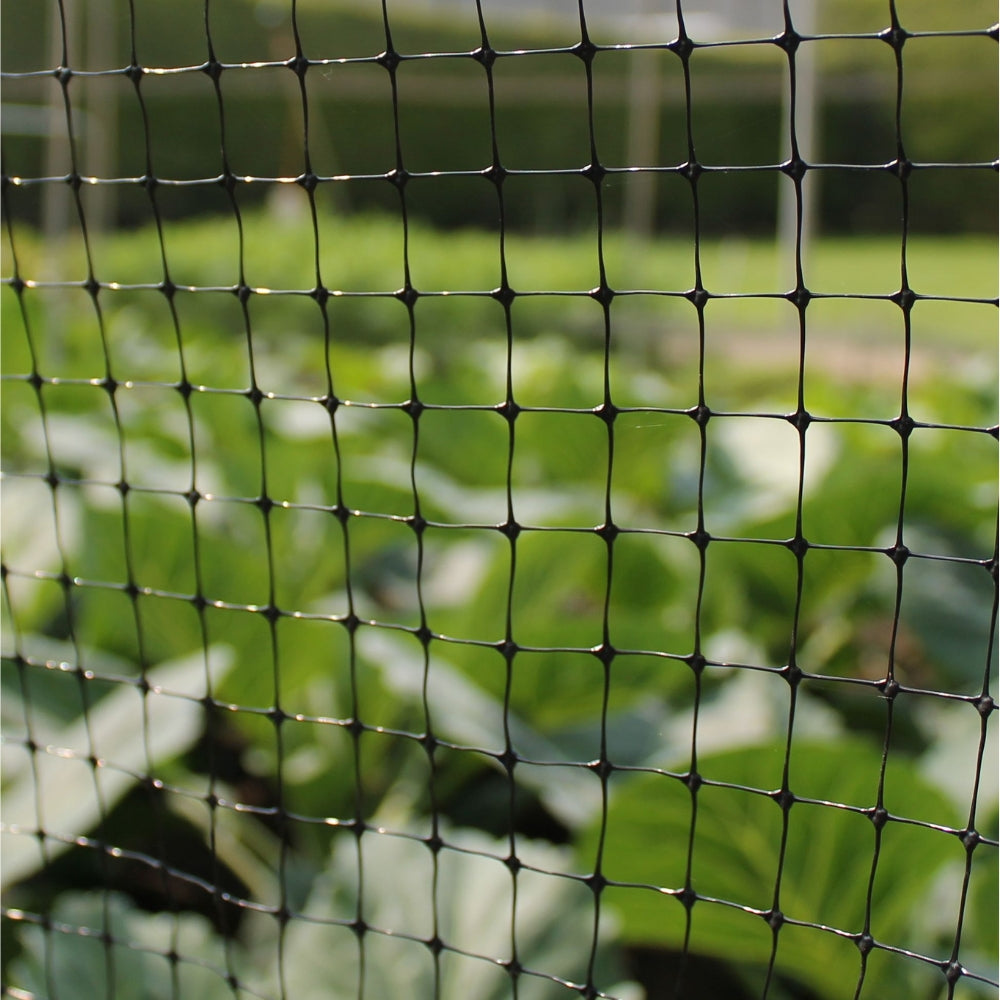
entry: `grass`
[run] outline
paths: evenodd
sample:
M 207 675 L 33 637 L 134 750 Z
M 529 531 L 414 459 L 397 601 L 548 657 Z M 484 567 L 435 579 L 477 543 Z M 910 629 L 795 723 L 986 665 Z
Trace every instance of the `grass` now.
M 910 286 L 922 296 L 912 311 L 909 377 L 911 406 L 945 422 L 988 426 L 995 422 L 996 307 L 987 301 L 998 293 L 995 242 L 982 237 L 917 237 L 906 244 Z M 906 355 L 902 312 L 884 298 L 899 289 L 901 250 L 894 237 L 818 238 L 807 248 L 803 276 L 816 297 L 808 306 L 805 383 L 813 412 L 845 413 L 861 386 L 877 386 L 885 405 L 896 406 Z M 704 283 L 713 296 L 705 309 L 705 377 L 710 400 L 722 409 L 794 408 L 800 337 L 797 309 L 779 296 L 794 285 L 793 258 L 776 240 L 705 239 L 699 248 Z M 406 398 L 409 342 L 404 307 L 389 296 L 405 284 L 402 227 L 395 216 L 323 212 L 319 221 L 319 268 L 324 284 L 340 293 L 328 305 L 345 397 L 379 402 L 363 357 L 377 343 L 389 368 L 396 371 L 397 398 Z M 612 349 L 618 366 L 645 359 L 685 392 L 674 405 L 693 405 L 699 352 L 696 311 L 682 294 L 694 286 L 694 248 L 690 241 L 666 238 L 639 244 L 612 230 L 602 243 L 608 283 L 620 293 L 612 305 Z M 255 349 L 263 379 L 275 392 L 321 394 L 324 366 L 308 338 L 279 339 L 289 328 L 314 338 L 322 335 L 319 311 L 306 297 L 262 293 L 313 287 L 314 237 L 301 199 L 281 204 L 282 215 L 252 209 L 243 215 L 243 259 L 247 283 L 262 292 L 249 303 Z M 505 367 L 504 319 L 501 307 L 484 293 L 500 285 L 499 234 L 466 229 L 441 234 L 416 221 L 409 228 L 408 255 L 412 284 L 426 295 L 416 305 L 418 356 L 439 360 L 450 347 L 472 336 L 497 373 Z M 507 235 L 505 250 L 510 284 L 520 293 L 513 306 L 515 364 L 539 338 L 549 337 L 587 351 L 599 349 L 605 336 L 601 307 L 583 293 L 601 283 L 596 232 L 582 230 L 570 237 Z M 107 291 L 100 297 L 114 353 L 124 351 L 139 377 L 163 382 L 179 378 L 166 303 L 154 291 Z M 165 244 L 171 279 L 181 285 L 230 288 L 239 280 L 240 234 L 232 216 L 165 224 Z M 220 294 L 180 294 L 177 303 L 195 380 L 211 385 L 224 375 L 205 347 L 240 335 L 244 323 L 234 298 Z M 94 273 L 105 284 L 156 285 L 163 277 L 156 233 L 150 228 L 93 238 Z M 85 378 L 101 377 L 104 359 L 84 291 L 29 291 L 24 298 L 31 313 L 44 302 L 90 321 L 87 352 L 42 355 L 42 373 Z M 30 280 L 84 280 L 87 262 L 80 237 L 67 236 L 53 253 L 28 229 L 17 232 L 20 277 Z M 932 384 L 942 365 L 963 373 L 969 390 L 943 415 Z M 7 336 L 3 343 L 6 371 L 29 371 L 23 338 Z M 663 400 L 629 390 L 612 372 L 624 405 L 663 405 Z M 222 385 L 248 385 L 246 364 L 233 361 Z M 10 290 L 2 296 L 6 328 L 19 324 Z M 559 406 L 554 389 L 526 401 Z M 5 247 L 4 274 L 12 274 L 9 247 Z M 978 301 L 937 301 L 932 296 L 964 297 Z M 498 399 L 503 381 L 490 378 Z M 589 406 L 600 402 L 596 385 Z
M 392 292 L 404 285 L 402 229 L 396 216 L 320 213 L 320 267 L 326 287 L 346 292 Z M 485 292 L 500 285 L 498 233 L 462 229 L 442 235 L 416 221 L 410 227 L 408 255 L 413 285 L 422 292 Z M 899 239 L 881 236 L 818 238 L 805 249 L 804 282 L 815 295 L 843 297 L 890 295 L 901 287 Z M 906 259 L 910 287 L 920 295 L 992 299 L 997 297 L 997 248 L 994 240 L 984 236 L 939 237 L 915 235 L 908 240 Z M 264 210 L 243 213 L 243 251 L 247 283 L 260 289 L 302 289 L 314 286 L 312 229 L 300 212 L 306 207 L 300 191 L 291 191 L 290 218 L 283 222 Z M 519 292 L 584 291 L 598 286 L 600 279 L 596 232 L 585 228 L 570 238 L 507 234 L 506 255 L 510 284 Z M 702 239 L 700 255 L 704 286 L 714 295 L 776 294 L 794 288 L 794 251 L 772 240 L 737 237 Z M 609 284 L 617 290 L 677 294 L 694 287 L 694 247 L 690 240 L 660 239 L 638 244 L 612 228 L 603 238 L 603 255 Z M 174 283 L 204 286 L 236 284 L 240 242 L 233 216 L 166 223 L 166 249 Z M 148 228 L 128 233 L 93 237 L 95 272 L 101 282 L 156 283 L 163 278 L 155 234 Z M 87 274 L 82 240 L 67 235 L 55 252 L 25 228 L 17 234 L 22 279 L 83 280 Z M 982 322 L 962 322 L 950 333 L 961 345 L 975 346 L 994 323 L 985 309 Z M 821 328 L 868 337 L 871 329 L 843 323 L 834 303 L 824 304 Z M 731 325 L 758 329 L 769 324 L 753 303 L 743 302 L 732 315 Z M 5 244 L 4 274 L 11 275 L 10 250 Z
M 402 229 L 396 215 L 352 215 L 321 210 L 320 225 L 321 264 L 327 286 L 347 291 L 393 291 L 402 284 Z M 256 209 L 244 212 L 244 250 L 249 284 L 274 288 L 311 287 L 312 230 L 304 218 L 307 203 L 302 192 L 291 188 L 278 216 Z M 854 237 L 818 237 L 805 251 L 805 283 L 814 293 L 839 295 L 888 294 L 900 288 L 900 243 L 897 237 L 860 234 Z M 911 287 L 920 294 L 994 299 L 997 295 L 997 242 L 985 235 L 931 236 L 916 234 L 907 241 L 907 262 Z M 499 281 L 497 233 L 462 229 L 441 234 L 416 221 L 410 227 L 410 261 L 415 286 L 424 291 L 492 289 Z M 584 227 L 571 237 L 508 233 L 506 246 L 511 285 L 520 291 L 585 290 L 597 285 L 597 231 Z M 780 292 L 795 286 L 792 251 L 770 239 L 751 239 L 735 236 L 701 240 L 701 256 L 705 287 L 717 294 Z M 618 229 L 606 230 L 603 247 L 609 282 L 614 288 L 681 292 L 694 286 L 694 247 L 689 239 L 666 238 L 635 245 Z M 181 271 L 173 275 L 175 282 L 205 285 L 234 283 L 239 240 L 232 215 L 166 223 L 168 259 Z M 147 228 L 93 238 L 99 279 L 130 283 L 162 279 L 154 233 Z M 53 277 L 81 280 L 86 275 L 82 242 L 69 234 L 55 250 L 47 246 L 43 264 L 40 238 L 25 227 L 17 227 L 23 278 Z M 10 252 L 5 252 L 4 273 L 10 275 Z

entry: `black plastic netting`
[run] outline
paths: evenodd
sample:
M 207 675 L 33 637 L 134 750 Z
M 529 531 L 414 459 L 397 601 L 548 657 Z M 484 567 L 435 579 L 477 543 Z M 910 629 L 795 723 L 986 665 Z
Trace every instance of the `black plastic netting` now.
M 996 511 L 996 25 L 990 4 L 914 0 L 672 4 L 326 3 L 297 0 L 63 1 L 4 5 L 4 118 L 3 995 L 11 997 L 516 998 L 582 997 L 967 998 L 995 996 L 997 976 Z

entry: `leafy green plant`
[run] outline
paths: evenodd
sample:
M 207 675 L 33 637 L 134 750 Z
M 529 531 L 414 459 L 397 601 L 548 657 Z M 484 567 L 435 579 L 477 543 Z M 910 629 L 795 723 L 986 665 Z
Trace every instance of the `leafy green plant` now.
M 789 923 L 778 932 L 774 969 L 806 986 L 818 997 L 838 997 L 862 967 L 857 951 L 852 962 L 845 938 L 867 928 L 878 942 L 918 950 L 929 943 L 928 930 L 935 917 L 932 888 L 944 864 L 961 859 L 963 847 L 951 833 L 915 829 L 893 821 L 882 831 L 876 865 L 876 830 L 863 810 L 873 810 L 878 774 L 872 772 L 873 755 L 862 746 L 842 737 L 824 744 L 795 741 L 791 755 L 790 789 L 807 800 L 819 793 L 827 802 L 796 801 L 787 814 L 787 834 L 783 834 L 783 812 L 768 780 L 784 756 L 782 745 L 762 744 L 699 757 L 699 772 L 705 781 L 697 793 L 697 816 L 693 816 L 691 791 L 675 777 L 647 773 L 627 781 L 611 799 L 602 849 L 602 871 L 610 881 L 644 887 L 615 894 L 625 941 L 681 948 L 689 933 L 692 950 L 738 966 L 748 981 L 762 983 L 771 950 L 771 929 L 765 921 L 775 903 Z M 885 807 L 899 819 L 932 814 L 944 826 L 961 822 L 945 795 L 921 777 L 909 760 L 890 760 Z M 701 896 L 690 911 L 690 930 L 681 903 L 662 891 L 684 889 L 688 836 L 694 824 L 690 887 Z M 865 996 L 902 996 L 900 984 L 867 975 Z M 602 827 L 593 824 L 578 845 L 583 857 L 596 857 Z M 866 890 L 874 871 L 870 912 L 866 908 Z M 774 897 L 780 868 L 780 892 Z M 813 926 L 795 927 L 799 920 Z
M 568 863 L 567 850 L 519 839 L 517 850 L 525 869 L 515 876 L 500 859 L 509 846 L 471 831 L 444 831 L 448 846 L 435 856 L 420 842 L 373 831 L 358 843 L 348 835 L 337 844 L 325 868 L 312 879 L 309 895 L 282 932 L 273 915 L 247 915 L 244 942 L 224 944 L 205 919 L 191 914 L 145 913 L 119 894 L 67 893 L 57 899 L 48 930 L 25 923 L 18 936 L 23 949 L 8 971 L 24 988 L 73 1000 L 109 994 L 121 999 L 191 995 L 209 998 L 233 996 L 228 980 L 232 970 L 239 988 L 257 996 L 273 996 L 279 986 L 289 996 L 356 998 L 362 974 L 366 996 L 437 995 L 449 1000 L 472 996 L 486 1000 L 510 996 L 511 977 L 501 962 L 519 961 L 518 994 L 534 1000 L 570 994 L 586 978 L 593 924 L 586 888 L 558 874 Z M 642 995 L 634 984 L 615 980 L 615 963 L 604 942 L 596 942 L 596 974 L 614 996 L 629 1000 Z M 360 912 L 369 928 L 361 941 L 350 925 Z M 363 890 L 359 888 L 359 850 L 364 857 Z M 445 947 L 436 954 L 428 945 L 436 936 Z
M 821 363 L 807 369 L 803 531 L 812 546 L 799 563 L 781 542 L 794 534 L 799 492 L 799 435 L 782 415 L 794 408 L 798 341 L 769 342 L 787 303 L 709 300 L 704 478 L 700 427 L 688 416 L 699 377 L 687 301 L 624 295 L 612 302 L 611 391 L 619 406 L 610 470 L 607 425 L 590 411 L 604 400 L 601 313 L 590 299 L 527 297 L 514 300 L 511 369 L 521 412 L 513 426 L 489 407 L 504 400 L 507 348 L 501 308 L 486 296 L 418 297 L 413 351 L 404 306 L 393 298 L 332 297 L 328 344 L 316 303 L 302 296 L 250 295 L 250 340 L 234 295 L 177 292 L 181 344 L 195 389 L 185 403 L 170 316 L 157 290 L 101 292 L 119 421 L 102 386 L 104 355 L 94 318 L 68 290 L 25 289 L 42 376 L 43 424 L 12 290 L 3 291 L 5 388 L 4 690 L 7 823 L 73 837 L 96 833 L 156 860 L 156 837 L 137 821 L 150 776 L 187 868 L 217 863 L 243 915 L 222 935 L 209 930 L 212 902 L 194 889 L 172 913 L 145 913 L 134 884 L 107 889 L 84 848 L 7 830 L 8 901 L 26 914 L 51 912 L 55 931 L 18 921 L 4 962 L 18 988 L 89 996 L 108 987 L 103 931 L 115 937 L 111 972 L 120 995 L 148 980 L 150 995 L 229 995 L 228 968 L 263 996 L 331 996 L 322 970 L 354 965 L 356 915 L 398 936 L 370 934 L 372 995 L 439 981 L 442 997 L 502 995 L 510 980 L 496 964 L 426 948 L 434 898 L 429 813 L 449 817 L 436 894 L 441 940 L 494 959 L 509 957 L 509 841 L 490 839 L 514 829 L 519 858 L 538 868 L 519 876 L 519 961 L 528 969 L 579 982 L 593 927 L 593 891 L 582 883 L 597 862 L 602 784 L 588 762 L 612 761 L 601 915 L 603 989 L 630 997 L 628 958 L 644 947 L 666 955 L 684 946 L 685 908 L 664 892 L 684 885 L 692 795 L 677 778 L 640 769 L 686 769 L 697 707 L 701 774 L 692 876 L 691 953 L 726 964 L 758 991 L 773 941 L 767 922 L 778 865 L 782 812 L 765 793 L 779 786 L 788 686 L 769 671 L 786 663 L 798 595 L 797 661 L 814 676 L 801 686 L 789 784 L 801 800 L 789 812 L 774 990 L 831 998 L 861 971 L 857 947 L 876 834 L 869 820 L 887 711 L 876 689 L 841 682 L 884 678 L 897 583 L 891 548 L 903 491 L 901 436 L 891 427 L 826 418 L 897 416 L 897 370 L 846 378 L 833 362 L 861 336 L 880 342 L 840 300 L 810 305 Z M 919 300 L 912 314 L 931 379 L 914 377 L 910 399 L 923 418 L 955 429 L 915 428 L 909 440 L 903 539 L 910 548 L 894 660 L 907 685 L 965 695 L 978 691 L 989 648 L 992 436 L 964 430 L 994 423 L 995 385 L 980 374 L 989 309 L 970 307 L 950 350 L 968 366 L 938 364 L 956 314 Z M 878 942 L 949 955 L 965 857 L 957 837 L 891 820 L 873 881 L 872 933 Z M 980 720 L 898 700 L 885 802 L 893 816 L 960 828 L 969 807 Z M 401 256 L 398 220 L 368 215 L 336 219 L 338 238 L 321 241 L 322 273 L 348 291 L 397 289 Z M 496 238 L 477 232 L 443 236 L 414 223 L 424 290 L 494 287 Z M 593 249 L 576 240 L 510 238 L 509 259 L 540 288 L 592 288 Z M 170 265 L 189 280 L 235 281 L 233 234 L 213 220 L 169 227 Z M 309 231 L 249 211 L 246 221 L 270 236 L 247 266 L 274 287 L 307 287 Z M 989 976 L 992 843 L 976 849 L 961 960 Z M 898 258 L 898 245 L 818 243 L 813 264 L 829 289 Z M 103 240 L 100 276 L 158 281 L 155 234 L 147 229 Z M 994 280 L 984 245 L 914 240 L 914 254 L 940 259 L 939 278 L 980 290 Z M 703 258 L 743 289 L 772 287 L 775 248 L 749 243 L 744 273 L 732 267 L 733 246 L 704 242 Z M 863 997 L 937 989 L 876 948 Z M 638 281 L 688 272 L 691 248 L 664 240 L 636 262 Z M 39 274 L 41 245 L 26 233 L 17 248 L 24 275 Z M 363 834 L 364 890 L 358 886 L 354 818 L 397 834 Z M 604 521 L 608 479 L 616 536 L 608 588 L 609 545 L 592 530 Z M 525 972 L 518 995 L 558 996 L 558 984 Z M 695 544 L 699 490 L 708 530 L 704 581 Z M 416 424 L 404 409 L 412 371 L 426 408 Z M 246 395 L 251 350 L 264 396 L 257 411 Z M 508 489 L 521 532 L 514 547 L 503 533 Z M 282 937 L 272 914 L 285 892 L 295 914 Z M 58 534 L 52 524 L 48 453 L 58 476 Z M 340 404 L 332 418 L 323 401 L 328 363 Z M 698 679 L 690 665 L 698 622 L 706 667 Z M 605 624 L 617 655 L 607 664 L 596 654 Z M 414 483 L 428 526 L 414 533 Z M 517 652 L 503 650 L 508 604 Z M 740 345 L 764 329 L 760 358 Z M 993 800 L 983 780 L 978 806 L 987 817 Z M 163 892 L 142 905 L 171 910 Z M 507 743 L 522 763 L 505 770 Z M 609 261 L 627 251 L 609 239 Z

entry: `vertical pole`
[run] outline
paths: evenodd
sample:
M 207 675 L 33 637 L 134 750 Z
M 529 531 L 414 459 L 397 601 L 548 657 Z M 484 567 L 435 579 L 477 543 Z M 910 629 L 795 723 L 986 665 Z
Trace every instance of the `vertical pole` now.
M 69 171 L 69 140 L 61 89 L 57 83 L 50 83 L 48 92 L 50 96 L 44 168 L 45 176 L 56 177 L 64 175 Z M 69 190 L 64 184 L 45 184 L 42 199 L 42 228 L 48 245 L 52 246 L 68 225 L 70 206 Z M 63 30 L 56 3 L 49 3 L 48 38 L 49 63 L 53 69 L 62 62 Z M 75 18 L 76 6 L 73 0 L 65 0 L 64 13 L 70 61 L 74 55 L 72 43 L 75 33 Z
M 84 133 L 86 156 L 86 173 L 99 178 L 107 178 L 116 174 L 118 136 L 117 91 L 118 78 L 87 77 L 85 90 L 86 126 Z M 87 68 L 91 70 L 105 70 L 113 68 L 115 53 L 115 39 L 116 15 L 114 0 L 88 0 L 86 34 Z M 109 185 L 97 185 L 90 189 L 87 217 L 89 226 L 100 233 L 114 224 L 116 213 L 116 187 Z
M 648 50 L 641 50 L 631 55 L 627 90 L 628 122 L 626 156 L 628 166 L 656 166 L 659 157 L 660 121 L 660 53 Z M 656 209 L 656 190 L 657 174 L 640 172 L 631 176 L 625 192 L 624 227 L 628 237 L 641 241 L 648 240 L 653 234 Z M 644 14 L 642 23 L 651 24 L 653 19 Z
M 816 45 L 805 41 L 795 53 L 796 79 L 795 131 L 800 155 L 806 162 L 815 162 L 818 152 L 818 110 Z M 781 174 L 779 178 L 778 231 L 780 277 L 785 280 L 791 274 L 795 252 L 797 209 L 793 184 Z M 816 191 L 818 176 L 815 172 L 807 174 L 802 187 L 802 249 L 804 258 L 816 230 Z M 817 25 L 815 0 L 788 0 L 793 24 L 799 34 L 813 34 Z M 788 127 L 791 111 L 790 88 L 785 93 L 781 129 L 780 159 L 786 160 L 790 153 Z

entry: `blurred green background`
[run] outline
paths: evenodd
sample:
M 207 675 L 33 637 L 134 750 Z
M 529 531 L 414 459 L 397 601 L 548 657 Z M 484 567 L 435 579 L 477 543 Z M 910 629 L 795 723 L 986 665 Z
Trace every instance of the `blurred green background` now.
M 889 296 L 900 289 L 902 186 L 889 172 L 816 171 L 817 233 L 807 249 L 804 353 L 789 250 L 776 239 L 780 177 L 774 170 L 707 173 L 699 182 L 704 318 L 684 294 L 696 285 L 691 185 L 665 173 L 644 235 L 624 225 L 631 175 L 607 176 L 600 257 L 593 183 L 575 174 L 512 176 L 503 184 L 510 309 L 487 293 L 502 283 L 496 188 L 480 176 L 414 178 L 407 187 L 405 242 L 398 192 L 381 177 L 395 160 L 389 74 L 366 61 L 311 67 L 306 76 L 315 172 L 372 176 L 318 185 L 239 184 L 239 219 L 218 185 L 159 186 L 154 200 L 137 184 L 80 189 L 90 240 L 43 185 L 6 184 L 3 305 L 5 984 L 34 996 L 509 997 L 516 948 L 519 999 L 566 996 L 579 983 L 625 999 L 670 996 L 686 949 L 682 995 L 814 999 L 853 996 L 863 963 L 852 935 L 873 934 L 861 997 L 950 997 L 943 969 L 893 948 L 966 967 L 954 996 L 989 996 L 997 974 L 995 723 L 975 700 L 996 676 L 996 181 L 992 169 L 921 168 L 908 178 L 910 323 Z M 916 36 L 904 45 L 903 133 L 907 155 L 920 163 L 982 164 L 996 157 L 996 38 Z M 775 45 L 698 49 L 691 58 L 695 150 L 707 165 L 757 166 L 778 161 L 787 59 Z M 494 66 L 499 151 L 509 169 L 578 170 L 590 160 L 584 63 L 562 52 L 502 57 Z M 479 171 L 490 164 L 486 73 L 471 58 L 403 61 L 398 70 L 400 146 L 411 171 Z M 894 50 L 877 38 L 830 38 L 817 46 L 820 163 L 879 164 L 896 157 Z M 286 68 L 222 72 L 227 152 L 237 174 L 293 177 L 303 170 L 299 84 Z M 209 77 L 192 73 L 144 77 L 153 170 L 162 179 L 213 178 L 221 169 L 219 117 Z M 629 163 L 629 75 L 643 58 L 662 85 L 657 163 L 686 160 L 680 60 L 669 52 L 600 51 L 593 62 L 595 139 L 603 164 Z M 81 173 L 134 178 L 145 171 L 143 125 L 127 78 L 73 79 Z M 54 80 L 6 79 L 4 102 L 20 107 L 4 146 L 7 177 L 64 173 L 67 148 L 46 141 Z M 287 5 L 213 0 L 210 21 L 219 60 L 240 63 L 294 55 Z M 199 65 L 206 57 L 201 3 L 136 4 L 136 51 L 145 67 Z M 309 59 L 371 57 L 386 47 L 378 9 L 299 3 L 303 48 Z M 398 10 L 390 13 L 399 52 L 468 52 L 480 43 L 474 19 Z M 2 39 L 6 73 L 50 67 L 47 21 L 31 5 L 4 5 Z M 493 17 L 491 44 L 505 50 L 571 46 L 572 22 Z M 915 32 L 987 28 L 992 9 L 898 2 L 901 24 Z M 888 26 L 888 5 L 840 1 L 821 4 L 821 33 L 879 32 Z M 111 27 L 70 63 L 94 70 L 128 63 L 126 5 L 109 5 Z M 882 784 L 890 820 L 879 835 L 868 817 Z M 890 557 L 901 513 L 907 560 L 900 578 Z M 794 698 L 782 672 L 792 651 L 805 676 Z M 802 438 L 790 421 L 800 392 L 813 421 Z M 904 690 L 889 707 L 879 686 L 890 665 Z M 606 309 L 591 296 L 603 267 L 616 295 Z M 787 545 L 798 520 L 810 546 L 800 563 Z M 788 740 L 790 811 L 776 805 Z M 691 417 L 701 388 L 713 414 L 703 429 Z M 595 532 L 609 510 L 620 532 L 611 545 Z M 767 924 L 780 869 L 781 932 Z M 501 530 L 510 506 L 522 530 L 513 543 Z M 598 413 L 607 392 L 620 411 L 610 426 Z M 688 915 L 677 894 L 688 884 L 700 897 Z M 913 433 L 897 433 L 904 391 Z M 643 40 L 594 29 L 599 43 Z M 713 541 L 698 549 L 699 508 Z M 522 412 L 507 421 L 508 387 Z

